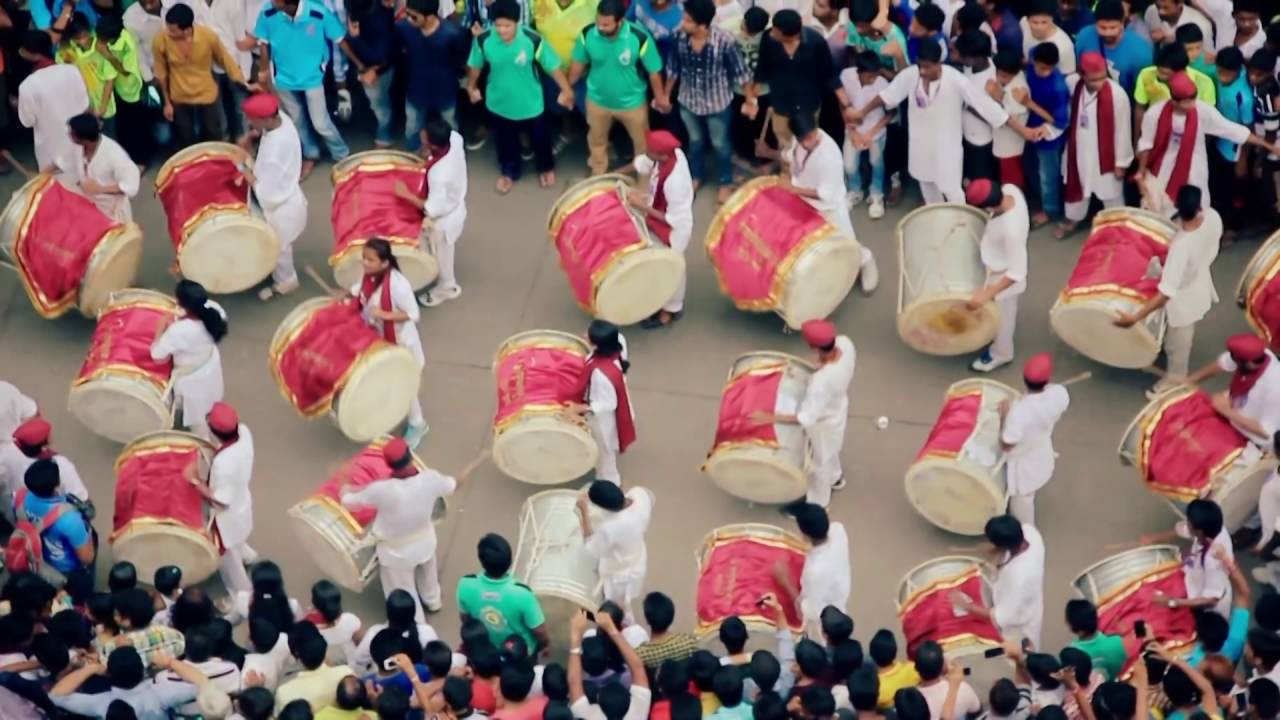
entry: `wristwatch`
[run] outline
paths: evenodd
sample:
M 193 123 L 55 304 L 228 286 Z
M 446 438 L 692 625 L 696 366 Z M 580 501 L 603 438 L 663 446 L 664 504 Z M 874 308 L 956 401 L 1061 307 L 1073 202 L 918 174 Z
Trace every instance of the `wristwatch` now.
M 569 650 L 569 655 L 582 655 L 582 647 L 574 647 Z

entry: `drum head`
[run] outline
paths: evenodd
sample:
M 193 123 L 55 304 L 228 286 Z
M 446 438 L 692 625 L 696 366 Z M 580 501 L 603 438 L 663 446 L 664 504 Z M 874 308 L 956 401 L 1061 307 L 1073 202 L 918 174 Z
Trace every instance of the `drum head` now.
M 251 288 L 269 275 L 275 266 L 280 250 L 280 242 L 275 232 L 265 220 L 247 214 L 228 212 L 210 216 L 198 225 L 182 246 L 178 261 L 183 276 L 201 283 L 212 294 L 236 293 Z
M 409 152 L 384 148 L 380 148 L 351 154 L 342 160 L 335 163 L 330 176 L 331 182 L 338 176 L 366 163 L 375 164 L 401 164 L 421 168 L 424 164 L 422 159 L 417 155 Z
M 807 480 L 803 468 L 787 465 L 780 461 L 779 456 L 768 448 L 747 446 L 723 449 L 713 453 L 704 464 L 702 469 L 718 487 L 727 493 L 753 503 L 770 504 L 783 504 L 804 497 L 808 489 Z
M 581 477 L 594 468 L 598 455 L 598 447 L 588 428 L 570 422 L 553 415 L 535 415 L 518 421 L 503 432 L 495 432 L 492 450 L 494 462 L 503 473 L 522 482 L 539 485 L 559 484 Z
M 340 585 L 355 592 L 362 592 L 373 575 L 365 576 L 349 554 L 330 539 L 329 535 L 316 527 L 311 519 L 297 505 L 288 511 L 289 521 L 295 536 L 324 574 Z
M 1272 266 L 1276 258 L 1280 253 L 1280 230 L 1268 237 L 1250 259 L 1237 284 L 1235 292 L 1237 304 L 1242 308 L 1246 307 L 1248 295 L 1255 280 Z
M 184 584 L 193 585 L 201 582 L 210 577 L 219 567 L 219 554 L 213 544 L 200 534 L 181 526 L 165 524 L 151 524 L 138 522 L 129 526 L 110 543 L 115 561 L 129 561 L 135 565 L 140 577 L 152 577 L 159 568 L 169 565 L 175 565 L 181 569 Z
M 906 494 L 913 507 L 928 521 L 941 528 L 957 534 L 971 536 L 982 535 L 987 521 L 992 517 L 1003 514 L 1006 506 L 1004 494 L 982 469 L 969 466 L 964 460 L 948 460 L 927 458 L 914 464 L 908 469 L 905 479 Z
M 656 313 L 671 299 L 686 271 L 684 255 L 664 246 L 652 246 L 621 255 L 600 284 L 596 293 L 595 316 L 621 326 L 634 324 Z
M 68 407 L 73 416 L 92 432 L 119 443 L 128 443 L 142 434 L 168 428 L 172 426 L 172 411 L 161 392 L 145 381 L 122 375 L 97 378 L 71 388 L 68 398 Z
M 407 416 L 412 399 L 417 395 L 421 376 L 421 368 L 409 350 L 400 346 L 382 346 L 357 360 L 345 383 L 338 391 L 333 410 L 338 427 L 349 438 L 358 442 L 368 442 L 392 430 Z
M 851 290 L 859 274 L 861 264 L 860 245 L 849 238 L 833 235 L 811 246 L 797 259 L 785 281 L 785 287 L 778 312 L 790 328 L 797 329 L 807 320 L 826 318 L 837 309 Z
M 420 290 L 435 280 L 438 275 L 438 263 L 431 254 L 419 248 L 414 248 L 393 244 L 392 251 L 398 262 L 400 269 L 415 290 Z M 337 287 L 344 290 L 351 287 L 363 278 L 363 269 L 360 253 L 352 251 L 344 255 L 333 267 L 333 275 Z
M 985 347 L 994 339 L 999 327 L 1000 315 L 997 303 L 988 302 L 975 312 L 964 306 L 969 297 L 958 295 L 932 296 L 904 308 L 897 318 L 898 335 L 907 345 L 921 353 L 940 356 L 950 356 L 973 353 Z
M 1064 303 L 1060 298 L 1050 311 L 1050 323 L 1054 331 L 1066 344 L 1087 357 L 1102 364 L 1119 368 L 1136 369 L 1151 366 L 1160 351 L 1160 342 L 1142 322 L 1129 328 L 1120 328 L 1113 324 L 1115 316 L 1095 306 L 1079 303 Z
M 80 286 L 78 305 L 80 312 L 87 317 L 95 318 L 102 307 L 106 304 L 111 293 L 129 287 L 135 279 L 141 259 L 143 234 L 137 224 L 131 222 L 117 235 L 100 243 L 94 252 Z

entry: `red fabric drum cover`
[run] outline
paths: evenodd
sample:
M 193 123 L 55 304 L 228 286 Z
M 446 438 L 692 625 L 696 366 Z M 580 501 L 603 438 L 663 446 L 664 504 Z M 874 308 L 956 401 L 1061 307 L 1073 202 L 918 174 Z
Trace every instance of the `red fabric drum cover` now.
M 617 191 L 611 189 L 593 195 L 576 207 L 567 209 L 560 224 L 552 229 L 555 246 L 575 299 L 582 308 L 590 313 L 595 304 L 595 287 L 614 261 L 626 251 L 646 247 L 649 243 L 637 227 L 636 222 Z
M 158 326 L 174 317 L 171 309 L 143 302 L 110 307 L 101 315 L 94 331 L 90 349 L 74 383 L 78 385 L 91 380 L 105 373 L 125 373 L 143 378 L 162 390 L 167 386 L 173 370 L 172 360 L 156 361 L 151 358 L 150 348 L 156 338 Z
M 786 601 L 787 595 L 771 574 L 776 563 L 783 563 L 794 587 L 799 587 L 805 559 L 804 550 L 776 540 L 743 534 L 722 537 L 704 558 L 703 568 L 697 584 L 696 605 L 699 632 L 708 631 L 729 616 L 735 615 L 746 621 L 772 623 L 771 618 L 762 617 L 757 601 L 767 593 L 773 593 L 781 602 L 788 625 L 793 632 L 800 632 L 803 628 L 803 621 L 796 603 Z
M 1197 391 L 1162 407 L 1141 426 L 1137 462 L 1139 470 L 1150 489 L 1173 499 L 1187 501 L 1200 497 L 1218 473 L 1233 464 L 1247 444 L 1247 439 L 1213 408 L 1211 398 L 1204 391 Z
M 166 213 L 171 240 L 176 250 L 181 251 L 183 244 L 195 227 L 211 213 L 229 210 L 247 211 L 250 188 L 248 183 L 235 184 L 242 175 L 231 158 L 221 154 L 201 154 L 176 168 L 159 180 L 157 193 Z
M 778 442 L 773 423 L 757 423 L 750 418 L 754 412 L 774 413 L 777 401 L 778 391 L 785 369 L 785 364 L 765 371 L 747 372 L 731 380 L 723 389 L 713 450 L 725 445 L 756 444 L 776 446 Z
M 1064 296 L 1098 293 L 1115 293 L 1146 301 L 1155 295 L 1159 278 L 1146 278 L 1150 259 L 1157 256 L 1163 264 L 1167 253 L 1167 245 L 1151 232 L 1128 224 L 1107 224 L 1095 229 L 1085 242 L 1073 271 L 1063 292 Z
M 120 459 L 116 465 L 115 506 L 112 539 L 132 522 L 141 521 L 182 525 L 192 531 L 205 535 L 205 501 L 187 479 L 189 468 L 198 464 L 199 452 L 195 446 L 163 446 L 141 450 Z
M 331 219 L 335 240 L 334 248 L 329 261 L 334 266 L 340 258 L 373 237 L 381 237 L 394 244 L 418 246 L 424 214 L 421 206 L 412 206 L 396 196 L 394 190 L 397 183 L 402 182 L 425 202 L 426 196 L 426 175 L 423 169 L 376 163 L 357 167 L 336 177 L 331 212 Z
M 902 606 L 899 611 L 908 657 L 912 657 L 920 643 L 931 640 L 944 644 L 963 638 L 972 638 L 989 641 L 994 644 L 1001 643 L 1001 637 L 995 625 L 989 620 L 972 614 L 956 615 L 949 597 L 953 591 L 962 592 L 977 605 L 985 608 L 982 592 L 982 576 L 978 568 L 974 567 L 958 576 L 938 581 L 916 591 Z
M 582 402 L 584 391 L 583 378 L 585 363 L 582 357 L 561 347 L 525 345 L 505 354 L 499 360 L 497 370 L 498 401 L 493 423 L 495 428 L 500 428 L 523 409 L 533 406 L 558 409 L 570 403 Z
M 1246 304 L 1246 313 L 1251 325 L 1267 340 L 1273 352 L 1280 352 L 1280 273 L 1256 284 L 1250 289 Z
M 272 366 L 282 390 L 302 415 L 310 417 L 328 412 L 335 396 L 347 379 L 359 358 L 371 347 L 382 341 L 377 332 L 364 323 L 358 309 L 348 302 L 333 302 L 311 314 L 300 329 L 295 332 L 273 360 Z
M 376 508 L 364 506 L 351 509 L 342 508 L 341 500 L 341 491 L 344 484 L 354 490 L 360 489 L 374 482 L 391 477 L 393 471 L 383 458 L 382 449 L 384 442 L 379 441 L 370 445 L 348 461 L 327 481 L 311 494 L 310 498 L 322 498 L 340 511 L 342 515 L 352 520 L 358 526 L 351 529 L 357 533 L 371 523 L 376 516 Z
M 978 391 L 948 396 L 924 444 L 914 460 L 918 461 L 927 457 L 955 459 L 975 430 L 982 403 L 982 391 Z
M 1190 646 L 1195 640 L 1195 624 L 1193 611 L 1187 608 L 1170 609 L 1166 604 L 1154 602 L 1152 598 L 1158 592 L 1175 599 L 1186 597 L 1184 572 L 1179 564 L 1169 563 L 1148 572 L 1121 590 L 1104 599 L 1098 606 L 1098 628 L 1101 632 L 1122 637 L 1130 660 L 1137 658 L 1142 643 L 1134 636 L 1134 623 L 1139 620 L 1145 620 L 1148 637 L 1159 641 L 1166 647 L 1176 651 Z

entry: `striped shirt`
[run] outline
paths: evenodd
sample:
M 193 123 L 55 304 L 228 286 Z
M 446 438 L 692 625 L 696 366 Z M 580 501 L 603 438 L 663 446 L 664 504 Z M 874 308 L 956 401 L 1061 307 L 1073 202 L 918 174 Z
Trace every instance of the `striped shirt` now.
M 146 628 L 123 633 L 103 642 L 95 643 L 99 656 L 106 659 L 114 649 L 128 645 L 132 647 L 138 652 L 145 667 L 151 667 L 153 655 L 157 652 L 163 652 L 173 658 L 180 658 L 185 653 L 185 639 L 182 633 L 170 627 L 154 624 Z
M 698 641 L 696 636 L 691 633 L 682 632 L 671 634 L 660 640 L 645 642 L 635 650 L 647 668 L 658 668 L 665 660 L 683 661 L 689 658 L 698 648 Z
M 750 76 L 742 52 L 733 37 L 723 30 L 712 26 L 702 51 L 694 51 L 692 38 L 684 31 L 675 32 L 675 44 L 667 70 L 670 80 L 680 79 L 677 100 L 683 108 L 696 115 L 712 115 L 725 111 L 732 102 L 735 87 L 749 80 Z

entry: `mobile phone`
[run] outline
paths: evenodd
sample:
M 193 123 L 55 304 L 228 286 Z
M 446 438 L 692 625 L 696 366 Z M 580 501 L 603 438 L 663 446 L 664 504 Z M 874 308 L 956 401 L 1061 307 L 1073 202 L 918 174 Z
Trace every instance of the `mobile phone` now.
M 970 676 L 971 674 L 972 669 L 969 667 L 965 667 L 964 669 L 963 667 L 963 672 L 964 676 Z
M 1146 639 L 1147 635 L 1147 628 L 1145 620 L 1140 619 L 1134 622 L 1134 633 L 1136 638 L 1141 639 Z
M 389 657 L 384 660 L 382 664 L 382 669 L 389 672 L 398 670 L 399 668 L 393 657 Z
M 1005 655 L 1005 649 L 1002 647 L 994 647 L 996 648 L 991 648 L 984 651 L 984 657 L 989 659 L 999 657 Z
M 589 611 L 585 611 L 586 616 L 589 621 L 593 623 L 595 622 L 595 617 L 593 612 L 588 610 Z

